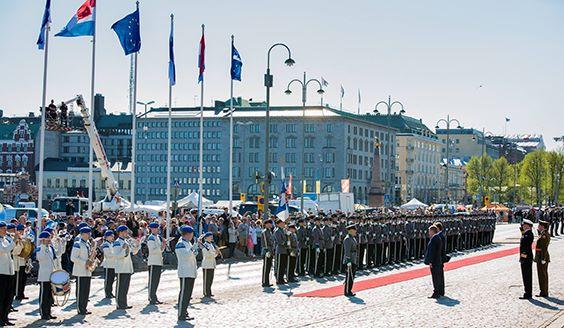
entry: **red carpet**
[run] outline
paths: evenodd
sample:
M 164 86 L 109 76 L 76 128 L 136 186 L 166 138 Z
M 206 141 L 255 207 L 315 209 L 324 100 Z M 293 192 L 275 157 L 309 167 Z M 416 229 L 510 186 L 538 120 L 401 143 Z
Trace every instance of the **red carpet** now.
M 353 291 L 356 292 L 388 285 L 401 282 L 419 278 L 430 275 L 430 271 L 428 267 L 426 267 L 388 275 L 359 281 L 355 281 Z M 445 271 L 454 270 L 463 267 L 476 264 L 516 254 L 518 253 L 519 249 L 518 247 L 515 248 L 507 249 L 470 257 L 450 262 L 445 265 Z M 343 295 L 343 285 L 339 284 L 338 286 L 325 288 L 303 293 L 293 295 L 299 297 L 335 297 Z

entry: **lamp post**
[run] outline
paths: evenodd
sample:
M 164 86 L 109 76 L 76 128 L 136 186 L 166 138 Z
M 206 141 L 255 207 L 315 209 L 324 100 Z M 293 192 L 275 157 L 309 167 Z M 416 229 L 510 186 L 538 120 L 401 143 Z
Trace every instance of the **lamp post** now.
M 480 159 L 482 167 L 482 162 L 486 153 L 486 147 L 485 149 L 486 142 L 486 138 L 489 137 L 493 137 L 494 135 L 493 133 L 488 131 L 486 132 L 484 127 L 482 130 L 482 138 L 481 155 Z M 483 206 L 484 188 L 484 172 L 482 172 L 480 179 L 482 180 L 480 184 L 480 191 L 482 199 L 481 203 Z M 476 136 L 473 136 L 473 140 L 480 142 Z
M 144 106 L 144 115 L 146 115 L 149 104 L 150 105 L 155 103 L 155 101 L 151 100 L 152 101 L 145 102 L 137 101 L 137 104 L 140 105 Z
M 445 177 L 445 204 L 449 204 L 448 203 L 450 197 L 449 190 L 449 168 L 448 170 L 449 162 L 450 137 L 450 127 L 452 123 L 456 123 L 458 129 L 462 129 L 460 122 L 456 119 L 450 117 L 450 115 L 447 115 L 446 119 L 441 119 L 437 121 L 435 128 L 439 130 L 439 124 L 444 123 L 446 124 L 447 135 L 446 144 L 446 157 L 445 170 L 446 168 Z
M 242 171 L 243 172 L 242 174 L 244 174 L 244 167 L 245 156 L 241 156 L 241 164 L 239 168 L 239 176 L 243 177 L 244 175 L 240 175 Z M 234 126 L 248 126 L 252 124 L 254 123 L 251 121 L 241 122 L 243 121 L 239 121 L 234 123 Z M 242 144 L 241 149 L 245 149 L 245 144 L 246 134 L 242 134 Z M 232 203 L 230 200 L 230 206 L 229 210 L 230 216 L 233 210 Z M 241 194 L 241 186 L 243 183 L 244 179 L 242 177 L 240 182 L 239 191 Z M 233 172 L 233 159 L 230 163 L 230 172 Z
M 276 43 L 269 48 L 267 55 L 267 68 L 264 77 L 264 85 L 266 88 L 266 100 L 265 123 L 265 142 L 264 185 L 263 196 L 265 204 L 263 217 L 265 221 L 269 218 L 269 208 L 268 206 L 270 177 L 268 156 L 269 158 L 270 120 L 270 90 L 273 85 L 273 76 L 270 71 L 270 56 L 273 49 L 279 46 L 284 47 L 288 53 L 288 57 L 285 61 L 286 66 L 291 66 L 296 62 L 291 57 L 291 51 L 288 46 L 282 43 Z
M 302 87 L 302 112 L 303 110 L 302 118 L 303 116 L 302 125 L 302 150 L 301 173 L 301 189 L 302 189 L 300 205 L 300 212 L 303 212 L 304 204 L 304 199 L 303 190 L 305 179 L 305 139 L 306 141 L 305 134 L 306 133 L 305 129 L 307 93 L 307 86 L 311 83 L 316 83 L 320 86 L 317 92 L 320 96 L 324 94 L 322 84 L 319 80 L 314 78 L 307 80 L 306 73 L 304 71 L 303 77 L 303 81 L 298 79 L 294 79 L 289 82 L 285 94 L 289 95 L 293 92 L 289 89 L 293 83 L 299 83 Z
M 392 205 L 395 201 L 395 195 L 393 187 L 396 185 L 393 181 L 392 166 L 392 151 L 393 147 L 391 135 L 391 112 L 395 104 L 396 105 L 400 106 L 401 110 L 399 111 L 400 115 L 405 113 L 404 106 L 401 102 L 397 101 L 391 101 L 391 96 L 389 96 L 387 101 L 381 101 L 376 104 L 373 112 L 379 115 L 378 106 L 384 104 L 387 111 L 387 128 L 388 150 L 388 172 L 386 175 L 385 183 L 387 192 L 389 192 L 391 197 Z

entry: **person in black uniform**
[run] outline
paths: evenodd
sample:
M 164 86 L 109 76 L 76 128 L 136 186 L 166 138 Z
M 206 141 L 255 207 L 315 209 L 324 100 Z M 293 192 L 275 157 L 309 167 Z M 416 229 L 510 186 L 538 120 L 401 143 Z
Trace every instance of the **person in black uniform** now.
M 262 283 L 262 287 L 271 287 L 270 280 L 270 274 L 272 267 L 275 248 L 272 229 L 273 225 L 273 220 L 269 219 L 264 222 L 264 228 L 262 232 L 262 239 L 261 237 L 262 245 L 263 260 Z
M 354 279 L 355 273 L 358 263 L 358 254 L 357 256 L 358 247 L 357 242 L 355 238 L 357 231 L 356 225 L 352 224 L 352 225 L 347 226 L 347 230 L 348 234 L 343 241 L 343 263 L 346 267 L 346 272 L 344 288 L 344 296 L 351 297 L 356 296 L 352 291 L 354 283 Z
M 443 270 L 444 272 L 442 257 L 442 240 L 438 233 L 438 228 L 433 225 L 429 227 L 428 232 L 430 238 L 425 255 L 424 262 L 427 265 L 429 265 L 432 277 L 432 280 L 434 289 L 433 294 L 429 298 L 439 299 L 444 293 L 444 277 Z
M 520 240 L 520 259 L 521 271 L 525 290 L 524 294 L 520 299 L 532 299 L 532 271 L 533 259 L 532 244 L 534 240 L 534 236 L 532 230 L 533 222 L 527 219 L 524 219 L 521 226 L 522 232 L 522 236 Z

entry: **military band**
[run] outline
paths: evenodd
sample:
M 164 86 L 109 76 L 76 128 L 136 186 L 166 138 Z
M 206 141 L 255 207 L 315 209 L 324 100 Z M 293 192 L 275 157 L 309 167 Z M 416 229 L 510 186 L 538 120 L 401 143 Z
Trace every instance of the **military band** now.
M 157 298 L 157 291 L 161 276 L 163 264 L 163 254 L 166 244 L 166 240 L 159 235 L 159 225 L 156 221 L 149 224 L 150 234 L 147 239 L 148 255 L 147 261 L 148 269 L 148 282 L 149 300 L 149 304 L 154 305 L 162 303 Z
M 177 272 L 180 282 L 180 289 L 178 301 L 178 320 L 181 321 L 192 320 L 187 311 L 192 294 L 195 281 L 197 274 L 197 263 L 196 256 L 198 253 L 198 245 L 192 242 L 194 235 L 194 229 L 190 226 L 182 226 L 180 230 L 182 236 L 178 241 L 175 247 L 175 251 L 178 261 L 178 267 Z
M 0 222 L 0 325 L 5 326 L 13 326 L 14 324 L 9 320 L 8 315 L 10 311 L 12 302 L 12 291 L 13 281 L 15 274 L 14 265 L 11 253 L 15 246 L 14 240 L 7 233 L 7 226 L 5 222 Z
M 203 276 L 203 296 L 209 298 L 214 296 L 212 293 L 212 287 L 216 265 L 216 258 L 221 255 L 217 247 L 213 242 L 213 234 L 210 232 L 208 232 L 203 235 L 202 241 L 200 241 L 200 248 L 202 251 L 202 260 L 201 265 Z
M 114 288 L 115 277 L 116 277 L 115 271 L 116 265 L 116 261 L 113 249 L 113 245 L 115 238 L 115 234 L 113 230 L 107 230 L 104 234 L 104 241 L 102 245 L 103 259 L 102 266 L 104 269 L 104 290 L 105 298 L 107 299 L 116 298 L 113 292 Z
M 124 225 L 120 225 L 116 230 L 118 237 L 113 245 L 113 251 L 116 261 L 116 267 L 115 271 L 117 276 L 117 282 L 116 305 L 117 309 L 126 310 L 131 308 L 127 301 L 131 278 L 134 271 L 133 264 L 131 256 L 137 254 L 139 250 L 138 245 L 135 245 L 133 240 L 129 239 L 129 231 L 128 227 Z
M 51 313 L 51 307 L 54 302 L 50 277 L 57 267 L 56 261 L 57 255 L 51 241 L 52 235 L 47 231 L 42 231 L 39 236 L 40 245 L 36 250 L 36 257 L 39 264 L 38 278 L 37 280 L 40 286 L 39 303 L 41 319 L 46 320 L 57 319 Z
M 270 280 L 270 273 L 272 269 L 273 259 L 275 247 L 274 243 L 273 230 L 273 222 L 270 218 L 264 222 L 264 228 L 262 231 L 262 249 L 263 259 L 262 282 L 262 287 L 271 287 Z
M 90 292 L 92 272 L 88 267 L 90 263 L 93 250 L 90 240 L 91 236 L 91 229 L 88 227 L 84 227 L 79 230 L 80 234 L 79 240 L 74 242 L 73 248 L 71 254 L 71 260 L 73 263 L 73 276 L 76 277 L 76 298 L 77 310 L 79 315 L 87 315 L 92 313 L 86 309 L 87 308 Z

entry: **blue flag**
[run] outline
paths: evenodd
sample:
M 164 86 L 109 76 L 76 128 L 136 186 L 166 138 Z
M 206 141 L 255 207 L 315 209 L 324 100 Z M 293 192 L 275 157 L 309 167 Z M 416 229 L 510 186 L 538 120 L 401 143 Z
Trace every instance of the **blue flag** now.
M 171 13 L 171 25 L 169 41 L 169 71 L 168 73 L 170 86 L 174 86 L 176 82 L 175 66 L 174 53 L 174 26 L 173 21 L 174 17 Z
M 37 42 L 38 49 L 42 50 L 45 48 L 46 36 L 46 32 L 47 26 L 51 21 L 51 15 L 50 10 L 51 0 L 46 0 L 46 3 L 42 21 L 40 33 Z
M 122 46 L 126 55 L 137 52 L 141 49 L 140 27 L 139 8 L 137 7 L 136 11 L 126 16 L 120 20 L 113 24 L 111 28 L 115 31 Z
M 241 81 L 241 76 L 242 66 L 243 64 L 240 56 L 238 51 L 237 50 L 234 45 L 233 40 L 232 39 L 232 51 L 231 72 L 231 79 L 234 80 Z

